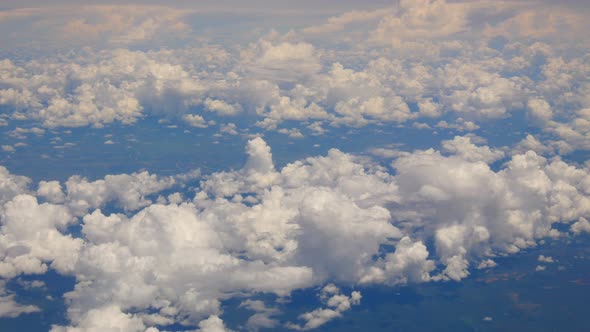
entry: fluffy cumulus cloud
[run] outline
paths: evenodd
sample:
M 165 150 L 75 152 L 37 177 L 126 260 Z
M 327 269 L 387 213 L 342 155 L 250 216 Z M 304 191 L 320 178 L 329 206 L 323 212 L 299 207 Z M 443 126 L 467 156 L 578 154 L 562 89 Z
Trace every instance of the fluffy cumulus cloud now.
M 15 195 L 26 193 L 31 182 L 29 178 L 12 174 L 4 167 L 0 165 L 0 204 L 3 204 L 8 201 L 12 199 Z
M 443 150 L 452 154 L 455 154 L 468 161 L 482 161 L 486 163 L 490 163 L 503 158 L 504 156 L 504 151 L 493 150 L 486 146 L 479 147 L 472 143 L 470 136 L 455 136 L 453 140 L 442 141 L 442 146 Z
M 6 187 L 11 188 L 2 207 L 0 237 L 0 275 L 5 281 L 23 274 L 42 274 L 49 270 L 76 277 L 75 289 L 65 294 L 71 326 L 55 326 L 53 331 L 86 331 L 120 329 L 127 331 L 151 331 L 176 323 L 206 331 L 223 331 L 221 301 L 232 297 L 271 293 L 285 300 L 293 290 L 325 285 L 319 294 L 323 306 L 299 316 L 299 322 L 280 323 L 280 310 L 259 300 L 245 300 L 241 306 L 255 312 L 246 323 L 253 329 L 283 325 L 294 330 L 311 330 L 339 317 L 361 301 L 360 291 L 345 295 L 332 282 L 361 285 L 374 284 L 392 285 L 435 280 L 459 280 L 468 276 L 472 268 L 494 267 L 494 256 L 515 253 L 546 237 L 567 236 L 552 227 L 556 223 L 573 223 L 572 235 L 586 231 L 590 212 L 590 170 L 569 165 L 557 158 L 548 160 L 532 152 L 512 156 L 501 170 L 493 171 L 487 163 L 499 156 L 486 146 L 476 146 L 459 136 L 447 144 L 448 155 L 431 149 L 400 154 L 394 160 L 395 175 L 370 160 L 331 149 L 327 155 L 307 158 L 275 169 L 269 145 L 261 138 L 252 139 L 245 148 L 249 158 L 241 170 L 203 175 L 192 197 L 171 199 L 157 204 L 145 197 L 194 180 L 194 176 L 159 178 L 145 173 L 111 176 L 92 182 L 73 176 L 65 183 L 41 181 L 36 194 L 48 202 L 42 203 L 26 189 L 30 180 L 4 172 Z M 2 301 L 7 316 L 36 311 L 35 307 L 17 304 L 9 294 Z M 68 230 L 69 225 L 80 224 L 82 233 L 74 237 Z M 448 147 L 465 144 L 464 155 Z M 108 206 L 120 212 L 102 212 Z M 543 256 L 539 260 L 546 263 L 552 258 Z
M 54 332 L 97 331 L 156 331 L 179 327 L 205 332 L 230 331 L 223 319 L 224 300 L 240 297 L 240 308 L 251 313 L 243 327 L 252 330 L 271 328 L 306 330 L 318 328 L 360 305 L 362 287 L 436 281 L 460 281 L 476 269 L 494 268 L 498 256 L 517 253 L 545 239 L 590 233 L 590 170 L 577 152 L 590 149 L 590 73 L 588 9 L 520 1 L 485 1 L 403 0 L 384 8 L 343 12 L 323 20 L 307 17 L 298 21 L 298 11 L 276 9 L 271 18 L 260 15 L 260 21 L 272 20 L 281 29 L 252 28 L 252 18 L 234 7 L 221 12 L 199 7 L 115 6 L 74 6 L 0 10 L 0 28 L 15 32 L 0 36 L 0 44 L 15 48 L 0 47 L 0 128 L 7 141 L 2 146 L 0 170 L 0 317 L 13 317 L 41 310 L 11 293 L 10 281 L 23 275 L 43 275 L 49 271 L 75 278 L 75 288 L 65 294 L 68 322 L 52 328 Z M 12 167 L 23 151 L 48 136 L 72 131 L 64 127 L 120 128 L 131 130 L 152 120 L 169 124 L 170 131 L 214 131 L 216 142 L 247 136 L 245 166 L 234 170 L 195 171 L 172 176 L 160 176 L 145 171 L 88 178 L 72 173 L 64 182 L 48 178 L 34 183 Z M 388 158 L 388 163 L 334 149 L 277 167 L 264 132 L 275 131 L 305 143 L 305 136 L 340 135 L 344 133 L 385 132 L 389 129 L 425 133 L 406 143 L 366 147 L 373 155 Z M 320 305 L 287 320 L 282 309 L 294 290 L 317 289 Z M 231 22 L 232 34 L 201 16 L 212 12 Z M 105 135 L 109 149 L 119 146 L 124 140 Z M 555 259 L 541 255 L 538 261 L 546 265 Z M 38 55 L 38 48 L 56 51 Z
M 333 284 L 328 284 L 320 291 L 320 297 L 328 308 L 319 308 L 309 312 L 300 315 L 299 318 L 305 322 L 303 325 L 299 325 L 292 323 L 286 323 L 287 328 L 299 331 L 304 331 L 317 328 L 336 318 L 340 317 L 342 312 L 349 310 L 351 306 L 360 304 L 362 296 L 360 292 L 354 291 L 348 296 L 340 293 L 340 289 Z
M 14 318 L 19 316 L 23 314 L 27 314 L 41 311 L 41 309 L 36 306 L 32 305 L 24 305 L 20 304 L 15 301 L 15 294 L 8 294 L 5 289 L 5 285 L 3 281 L 0 285 L 0 317 L 7 318 Z
M 586 45 L 584 13 L 567 8 L 511 2 L 447 2 L 443 0 L 401 1 L 392 7 L 370 11 L 353 11 L 329 18 L 326 22 L 281 34 L 275 31 L 251 37 L 237 46 L 218 45 L 194 36 L 183 42 L 184 48 L 171 45 L 166 50 L 118 49 L 111 47 L 88 48 L 68 55 L 29 60 L 4 59 L 0 63 L 0 103 L 13 111 L 5 122 L 30 119 L 46 127 L 103 126 L 118 122 L 131 125 L 149 116 L 173 119 L 201 129 L 214 123 L 212 117 L 234 117 L 245 113 L 257 115 L 259 127 L 274 131 L 285 121 L 298 121 L 307 126 L 312 122 L 322 125 L 362 127 L 369 124 L 402 123 L 419 119 L 426 121 L 442 117 L 439 128 L 458 130 L 476 130 L 486 121 L 503 121 L 525 110 L 533 125 L 543 130 L 550 139 L 545 143 L 555 151 L 566 152 L 588 148 L 588 62 Z M 92 47 L 96 38 L 119 47 L 142 41 L 163 45 L 157 40 L 193 34 L 190 18 L 204 9 L 145 6 L 87 6 L 71 8 L 70 21 L 57 24 L 52 9 L 8 10 L 2 11 L 5 22 L 19 23 L 18 19 L 50 16 L 44 23 L 67 34 L 77 34 Z M 536 23 L 550 11 L 549 25 Z M 566 33 L 578 39 L 559 38 Z M 302 137 L 306 132 L 299 132 L 292 137 Z
M 65 182 L 66 194 L 62 193 L 58 183 L 52 182 L 41 182 L 39 188 L 38 193 L 43 196 L 47 197 L 48 201 L 65 200 L 71 211 L 80 216 L 85 214 L 88 210 L 98 208 L 110 202 L 114 202 L 126 211 L 133 211 L 151 204 L 152 202 L 147 196 L 157 193 L 170 188 L 177 184 L 178 180 L 189 181 L 196 178 L 200 175 L 198 171 L 178 175 L 177 177 L 167 177 L 161 178 L 146 171 L 138 173 L 115 175 L 108 175 L 103 179 L 93 181 L 77 176 L 72 176 Z

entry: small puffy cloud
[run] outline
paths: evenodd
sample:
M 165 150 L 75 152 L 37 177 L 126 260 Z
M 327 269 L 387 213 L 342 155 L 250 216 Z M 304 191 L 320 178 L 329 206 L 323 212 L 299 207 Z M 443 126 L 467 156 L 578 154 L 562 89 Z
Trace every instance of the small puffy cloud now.
M 491 268 L 497 266 L 497 263 L 494 261 L 490 259 L 487 259 L 482 261 L 478 264 L 477 269 L 484 269 Z
M 572 232 L 575 234 L 579 234 L 584 232 L 589 233 L 590 233 L 590 223 L 586 218 L 582 217 L 580 219 L 571 225 L 570 230 Z
M 248 299 L 240 304 L 240 308 L 241 307 L 257 312 L 248 318 L 246 325 L 249 329 L 253 330 L 257 330 L 261 328 L 272 328 L 277 327 L 279 323 L 278 319 L 274 318 L 273 317 L 281 313 L 277 308 L 271 308 L 267 307 L 263 301 L 257 300 L 252 300 Z
M 409 154 L 409 152 L 402 151 L 398 149 L 394 148 L 373 148 L 369 150 L 369 153 L 373 155 L 378 157 L 392 159 L 405 155 Z
M 319 308 L 303 314 L 298 317 L 305 322 L 302 326 L 294 323 L 287 323 L 286 327 L 294 330 L 303 331 L 315 329 L 336 318 L 341 317 L 341 313 L 350 310 L 351 306 L 360 304 L 361 297 L 361 293 L 357 291 L 353 291 L 350 296 L 348 296 L 341 294 L 339 289 L 332 284 L 325 286 L 320 293 L 320 297 L 328 308 Z
M 140 318 L 134 315 L 123 313 L 120 308 L 114 305 L 110 305 L 101 308 L 93 309 L 84 314 L 75 325 L 74 327 L 53 326 L 50 332 L 71 332 L 94 331 L 114 331 L 145 332 L 145 326 Z
M 410 282 L 422 282 L 430 280 L 430 273 L 435 267 L 435 263 L 428 259 L 429 253 L 425 245 L 421 241 L 414 242 L 408 237 L 403 237 L 397 244 L 394 252 L 386 255 L 385 259 L 379 260 L 375 266 L 370 268 L 367 273 L 361 278 L 360 283 L 384 283 L 393 285 L 398 284 L 404 284 Z
M 397 46 L 404 41 L 419 39 L 431 39 L 445 37 L 463 31 L 467 28 L 469 10 L 469 6 L 462 4 L 448 3 L 443 0 L 432 1 L 430 0 L 421 0 L 419 1 L 400 1 L 398 6 L 394 8 L 391 15 L 385 16 L 379 23 L 372 36 L 372 41 L 387 44 L 392 44 Z
M 0 317 L 9 318 L 14 318 L 24 314 L 34 313 L 42 310 L 36 306 L 32 305 L 25 305 L 19 304 L 14 301 L 14 294 L 6 296 L 0 296 Z
M 531 116 L 536 120 L 545 122 L 550 120 L 553 116 L 553 111 L 552 113 L 551 107 L 545 100 L 539 99 L 530 99 L 527 103 L 527 107 Z
M 472 143 L 470 136 L 455 136 L 453 140 L 447 140 L 442 142 L 442 147 L 444 151 L 458 156 L 472 162 L 481 161 L 489 164 L 504 157 L 504 152 L 499 150 L 491 149 L 486 146 L 479 147 Z
M 0 230 L 0 246 L 6 255 L 0 265 L 0 275 L 9 278 L 22 273 L 46 273 L 49 264 L 59 272 L 64 273 L 71 272 L 77 260 L 83 241 L 64 234 L 67 226 L 76 222 L 65 206 L 46 203 L 39 205 L 35 197 L 28 195 L 18 195 L 4 205 L 4 210 L 0 216 L 2 223 Z
M 320 58 L 320 54 L 312 44 L 302 42 L 296 43 L 291 43 L 286 41 L 280 42 L 275 42 L 263 39 L 260 40 L 242 53 L 242 60 L 244 68 L 252 77 L 260 79 L 269 79 L 275 81 L 295 81 L 307 78 L 321 69 Z
M 284 128 L 278 130 L 279 133 L 287 135 L 292 138 L 303 138 L 304 136 L 299 129 L 295 128 L 289 129 Z
M 187 114 L 183 116 L 183 120 L 188 124 L 193 127 L 201 128 L 205 128 L 208 127 L 208 124 L 202 116 L 198 115 L 191 114 Z
M 51 203 L 61 203 L 65 200 L 65 196 L 62 190 L 61 184 L 57 181 L 40 181 L 38 185 L 37 194 L 38 196 L 42 197 Z
M 220 128 L 220 132 L 222 133 L 226 133 L 230 135 L 237 135 L 238 133 L 236 124 L 232 123 L 227 123 L 229 124 L 222 124 Z
M 241 107 L 237 104 L 233 105 L 227 103 L 222 100 L 219 100 L 208 98 L 204 102 L 205 109 L 209 111 L 215 112 L 221 115 L 235 115 L 241 111 Z
M 231 332 L 230 330 L 226 328 L 223 322 L 218 316 L 214 315 L 213 315 L 208 318 L 207 319 L 200 322 L 199 323 L 199 329 L 195 332 Z
M 139 45 L 157 41 L 162 42 L 168 39 L 181 40 L 186 38 L 191 28 L 184 22 L 184 18 L 192 12 L 191 10 L 182 10 L 164 6 L 142 5 L 75 5 L 63 6 L 59 6 L 3 10 L 0 14 L 0 23 L 8 26 L 16 24 L 20 25 L 26 22 L 34 22 L 21 29 L 17 35 L 3 37 L 15 45 L 21 45 L 22 41 L 16 40 L 17 36 L 29 38 L 45 44 L 47 40 L 52 40 L 55 44 L 46 47 L 65 46 L 118 46 Z
M 514 146 L 513 150 L 516 154 L 525 152 L 530 150 L 540 155 L 545 155 L 550 154 L 554 152 L 553 146 L 548 146 L 540 141 L 533 135 L 527 134 L 527 136 Z
M 556 261 L 550 256 L 548 256 L 540 255 L 537 260 L 540 262 L 545 263 L 553 263 Z
M 463 118 L 458 118 L 456 122 L 454 123 L 447 123 L 449 122 L 443 120 L 438 122 L 435 126 L 437 128 L 450 129 L 454 129 L 459 131 L 460 132 L 470 131 L 474 131 L 480 128 L 480 126 L 475 123 L 471 121 L 464 120 Z

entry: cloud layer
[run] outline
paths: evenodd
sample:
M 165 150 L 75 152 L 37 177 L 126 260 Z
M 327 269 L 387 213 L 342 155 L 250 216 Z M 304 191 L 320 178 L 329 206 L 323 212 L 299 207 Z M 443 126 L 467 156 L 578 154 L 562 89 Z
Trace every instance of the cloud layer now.
M 214 132 L 213 139 L 247 136 L 245 165 L 237 170 L 216 169 L 203 175 L 199 170 L 164 177 L 144 171 L 89 179 L 72 172 L 65 182 L 46 178 L 36 183 L 0 165 L 0 317 L 15 317 L 42 309 L 22 303 L 7 284 L 22 275 L 41 276 L 50 271 L 75 278 L 75 289 L 65 294 L 68 324 L 51 328 L 53 332 L 98 331 L 163 331 L 177 325 L 203 332 L 229 331 L 223 320 L 223 302 L 240 297 L 240 308 L 253 312 L 243 325 L 250 330 L 269 328 L 312 330 L 330 322 L 361 303 L 361 287 L 464 279 L 475 269 L 494 268 L 496 257 L 515 254 L 547 238 L 568 237 L 590 232 L 590 171 L 588 163 L 577 163 L 590 148 L 590 44 L 587 5 L 555 5 L 552 1 L 404 1 L 362 8 L 347 1 L 332 9 L 316 3 L 313 16 L 281 2 L 256 13 L 239 6 L 177 3 L 164 6 L 141 4 L 12 8 L 0 10 L 0 50 L 0 135 L 4 135 L 0 161 L 22 158 L 20 148 L 76 128 L 133 131 L 134 127 L 156 122 L 186 133 Z M 326 145 L 347 132 L 403 131 L 410 128 L 419 134 L 367 149 L 380 160 L 335 149 L 277 167 L 265 137 L 279 132 L 292 140 L 313 136 L 325 138 Z M 286 320 L 281 307 L 295 290 L 316 289 L 319 305 Z M 539 256 L 539 263 L 552 263 L 551 256 Z M 106 133 L 105 145 L 119 140 Z
M 0 62 L 0 104 L 12 110 L 2 122 L 7 123 L 29 120 L 49 128 L 91 126 L 100 127 L 114 123 L 131 125 L 151 116 L 183 122 L 199 129 L 214 124 L 213 119 L 221 116 L 236 124 L 236 115 L 255 114 L 260 128 L 280 131 L 295 136 L 323 133 L 321 125 L 362 127 L 371 124 L 410 124 L 427 130 L 435 127 L 460 130 L 476 130 L 487 122 L 504 121 L 525 112 L 530 125 L 542 133 L 544 150 L 562 153 L 588 149 L 589 70 L 587 51 L 589 45 L 584 9 L 564 7 L 557 8 L 550 4 L 535 6 L 527 2 L 451 2 L 426 0 L 422 1 L 401 1 L 393 7 L 370 11 L 354 11 L 330 18 L 325 22 L 281 34 L 275 31 L 253 37 L 232 46 L 198 39 L 199 33 L 191 28 L 191 17 L 198 9 L 146 6 L 96 6 L 72 7 L 74 19 L 57 25 L 60 30 L 75 33 L 90 47 L 61 56 L 14 60 L 6 59 Z M 4 10 L 3 21 L 14 24 L 25 18 L 53 15 L 49 8 Z M 183 39 L 184 48 L 169 44 L 167 48 L 133 47 L 128 43 L 139 40 L 153 46 L 172 39 L 167 33 Z M 106 46 L 92 40 L 96 37 L 107 42 Z M 124 19 L 120 16 L 127 11 L 134 14 Z
M 146 173 L 110 176 L 92 183 L 73 175 L 65 184 L 65 193 L 58 182 L 41 182 L 36 193 L 28 190 L 28 179 L 3 172 L 0 248 L 2 252 L 1 275 L 5 280 L 24 274 L 43 274 L 49 269 L 76 277 L 76 288 L 65 295 L 72 327 L 54 327 L 55 332 L 108 328 L 107 323 L 131 332 L 179 323 L 206 329 L 217 324 L 221 301 L 230 297 L 268 293 L 284 299 L 294 290 L 323 285 L 332 282 L 361 285 L 376 284 L 392 285 L 435 280 L 459 280 L 468 276 L 472 267 L 493 266 L 494 256 L 516 253 L 548 237 L 570 236 L 552 227 L 556 223 L 572 223 L 571 235 L 587 230 L 584 223 L 590 214 L 590 170 L 566 164 L 558 158 L 547 160 L 531 151 L 511 157 L 501 170 L 493 171 L 487 163 L 494 152 L 487 147 L 474 145 L 460 153 L 443 154 L 433 149 L 408 153 L 393 160 L 394 175 L 368 159 L 333 150 L 326 155 L 293 162 L 278 170 L 273 165 L 270 149 L 262 138 L 254 138 L 247 145 L 248 160 L 241 170 L 213 173 L 202 177 L 192 196 L 182 200 L 177 194 L 150 200 L 164 189 L 177 188 L 194 180 L 194 175 L 163 179 Z M 308 330 L 338 316 L 360 300 L 360 294 L 343 295 L 332 284 L 321 292 L 327 306 L 301 315 L 302 324 L 288 323 L 287 328 Z M 268 315 L 277 315 L 276 311 L 250 303 L 258 312 L 258 324 L 278 324 Z M 9 296 L 2 302 L 11 307 L 6 315 L 30 312 L 35 308 L 15 304 Z M 81 225 L 80 236 L 69 234 L 68 225 Z M 104 214 L 102 210 L 108 203 L 121 212 Z M 451 141 L 469 145 L 469 139 L 458 137 Z M 383 245 L 393 246 L 394 250 L 384 250 Z

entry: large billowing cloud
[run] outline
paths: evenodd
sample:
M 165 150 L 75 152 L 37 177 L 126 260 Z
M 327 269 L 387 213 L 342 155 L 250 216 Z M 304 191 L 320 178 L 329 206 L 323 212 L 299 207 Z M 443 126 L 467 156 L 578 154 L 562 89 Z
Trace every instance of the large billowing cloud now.
M 54 203 L 41 203 L 27 192 L 28 179 L 6 173 L 4 182 L 13 187 L 16 178 L 22 183 L 5 196 L 1 217 L 0 249 L 2 254 L 1 275 L 6 280 L 22 274 L 43 274 L 49 269 L 77 278 L 76 288 L 65 295 L 71 327 L 54 327 L 55 331 L 80 331 L 121 327 L 126 331 L 138 331 L 178 323 L 222 330 L 220 302 L 231 297 L 273 293 L 280 299 L 295 290 L 333 282 L 359 285 L 376 284 L 390 285 L 465 278 L 473 267 L 494 265 L 493 258 L 498 255 L 515 253 L 546 237 L 569 236 L 551 227 L 556 222 L 573 222 L 572 235 L 586 231 L 586 218 L 590 217 L 590 170 L 569 165 L 558 159 L 547 160 L 531 151 L 513 156 L 501 170 L 495 171 L 486 164 L 504 156 L 500 152 L 472 143 L 469 138 L 457 137 L 444 145 L 450 156 L 431 149 L 402 154 L 394 160 L 395 176 L 367 159 L 333 150 L 326 155 L 294 162 L 277 171 L 273 164 L 270 149 L 262 138 L 251 139 L 246 148 L 249 158 L 242 170 L 205 174 L 192 198 L 152 201 L 142 198 L 192 180 L 192 175 L 158 179 L 145 173 L 111 176 L 91 183 L 74 176 L 65 183 L 66 194 L 57 182 L 40 182 L 38 194 Z M 301 322 L 285 323 L 288 328 L 307 331 L 339 316 L 360 300 L 360 293 L 342 294 L 334 285 L 327 285 L 320 294 L 326 306 L 300 315 Z M 256 312 L 249 324 L 253 326 L 276 326 L 280 312 L 258 301 L 244 304 Z M 12 316 L 38 309 L 7 302 Z M 70 236 L 67 226 L 79 222 L 82 230 L 79 237 Z M 100 209 L 113 203 L 122 212 L 106 214 Z M 393 246 L 392 251 L 382 251 L 385 244 Z

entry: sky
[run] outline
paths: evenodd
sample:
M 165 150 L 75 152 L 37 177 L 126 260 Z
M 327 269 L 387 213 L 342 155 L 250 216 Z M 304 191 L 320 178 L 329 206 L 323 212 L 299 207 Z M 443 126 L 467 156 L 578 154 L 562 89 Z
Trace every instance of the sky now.
M 551 243 L 586 243 L 590 229 L 590 8 L 587 1 L 446 1 L 442 0 L 358 1 L 153 1 L 113 2 L 79 1 L 28 1 L 0 3 L 0 323 L 21 330 L 34 322 L 35 330 L 56 332 L 129 331 L 320 331 L 359 313 L 377 287 L 391 293 L 412 285 L 472 285 L 475 275 L 497 271 L 507 259 L 530 261 L 530 251 Z M 557 254 L 545 249 L 527 272 L 558 276 Z

